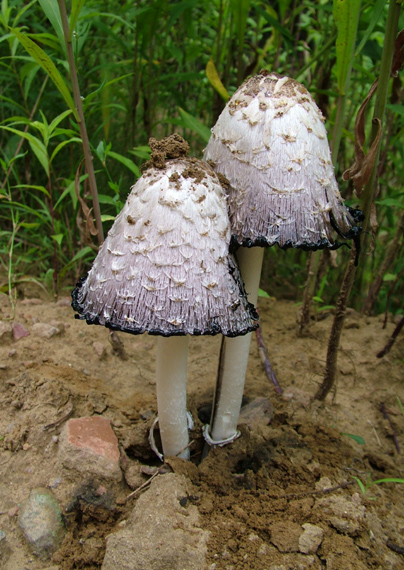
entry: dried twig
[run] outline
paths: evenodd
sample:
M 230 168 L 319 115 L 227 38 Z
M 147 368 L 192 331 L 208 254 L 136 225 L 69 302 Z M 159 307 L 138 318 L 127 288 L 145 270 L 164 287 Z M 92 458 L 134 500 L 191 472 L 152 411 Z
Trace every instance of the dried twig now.
M 133 491 L 126 497 L 123 499 L 123 503 L 125 503 L 130 499 L 150 485 L 151 481 L 159 474 L 165 469 L 167 468 L 167 464 L 163 463 L 157 470 L 148 480 Z M 194 443 L 193 439 L 192 441 L 189 442 L 187 446 L 186 446 L 176 454 L 176 457 L 180 456 L 182 453 Z
M 273 383 L 275 390 L 278 394 L 282 394 L 282 390 L 279 384 L 274 371 L 268 357 L 268 354 L 260 332 L 260 326 L 256 331 L 256 338 L 258 346 L 260 356 L 264 369 L 269 380 Z
M 389 340 L 383 349 L 378 353 L 376 354 L 377 358 L 381 358 L 387 354 L 395 343 L 396 339 L 404 326 L 404 317 L 402 317 L 392 334 Z
M 68 409 L 63 416 L 59 419 L 42 427 L 43 430 L 45 431 L 56 428 L 57 427 L 67 420 L 72 414 L 74 409 L 74 405 L 71 397 L 70 395 L 68 402 Z
M 381 403 L 379 407 L 380 411 L 382 412 L 383 416 L 388 422 L 390 426 L 392 433 L 393 440 L 397 451 L 400 455 L 400 449 L 397 437 L 392 423 L 386 409 L 384 405 L 384 403 Z

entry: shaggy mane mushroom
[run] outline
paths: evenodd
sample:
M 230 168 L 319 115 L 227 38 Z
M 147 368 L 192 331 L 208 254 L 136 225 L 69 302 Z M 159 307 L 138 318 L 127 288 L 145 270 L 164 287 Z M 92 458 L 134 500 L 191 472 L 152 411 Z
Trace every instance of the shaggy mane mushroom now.
M 224 193 L 216 175 L 207 164 L 185 156 L 189 146 L 176 134 L 162 141 L 150 140 L 153 151 L 152 158 L 143 175 L 133 187 L 122 210 L 116 219 L 87 276 L 79 282 L 72 294 L 76 317 L 83 319 L 89 324 L 98 324 L 116 330 L 137 334 L 147 333 L 158 336 L 156 370 L 157 398 L 159 423 L 164 455 L 178 455 L 184 458 L 189 458 L 186 403 L 187 348 L 189 335 L 215 335 L 220 333 L 226 336 L 243 335 L 255 329 L 255 312 L 247 300 L 234 258 L 229 254 L 230 230 Z
M 335 238 L 357 239 L 360 233 L 361 212 L 345 207 L 336 182 L 322 113 L 305 87 L 293 79 L 263 70 L 260 74 L 245 81 L 229 101 L 212 130 L 212 134 L 204 154 L 204 159 L 210 163 L 215 171 L 224 175 L 230 181 L 227 193 L 233 243 L 250 303 L 256 304 L 263 257 L 263 248 L 276 244 L 284 250 L 291 247 L 312 250 L 327 248 L 336 249 L 344 243 Z M 251 334 L 243 339 L 223 342 L 219 387 L 210 428 L 211 442 L 218 444 L 235 436 L 245 380 Z

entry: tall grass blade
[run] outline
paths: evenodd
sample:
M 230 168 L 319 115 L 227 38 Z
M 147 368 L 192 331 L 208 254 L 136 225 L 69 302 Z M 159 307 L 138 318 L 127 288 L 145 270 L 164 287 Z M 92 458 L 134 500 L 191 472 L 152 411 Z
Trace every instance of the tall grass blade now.
M 360 12 L 361 0 L 334 0 L 333 5 L 333 13 L 338 32 L 336 43 L 336 54 L 337 58 L 336 65 L 336 70 L 338 90 L 341 95 L 345 95 L 346 82 L 352 63 L 356 37 L 359 16 Z
M 65 82 L 50 57 L 33 41 L 25 34 L 15 28 L 9 28 L 18 39 L 26 50 L 33 58 L 44 70 L 50 77 L 59 91 L 68 106 L 72 111 L 77 121 L 79 121 L 79 119 L 74 103 L 69 90 Z

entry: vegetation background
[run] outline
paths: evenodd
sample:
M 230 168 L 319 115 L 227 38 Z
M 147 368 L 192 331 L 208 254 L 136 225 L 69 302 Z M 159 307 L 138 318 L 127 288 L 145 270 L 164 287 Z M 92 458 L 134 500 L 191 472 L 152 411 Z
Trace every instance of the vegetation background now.
M 1 150 L 0 207 L 0 290 L 12 303 L 19 283 L 30 280 L 56 296 L 86 271 L 97 251 L 97 233 L 92 214 L 91 181 L 83 164 L 83 134 L 78 107 L 82 106 L 98 191 L 103 230 L 106 234 L 140 173 L 139 166 L 149 157 L 148 138 L 161 138 L 177 131 L 188 140 L 193 155 L 201 157 L 211 129 L 227 100 L 245 78 L 266 69 L 295 78 L 310 90 L 326 118 L 337 178 L 348 205 L 363 207 L 351 182 L 343 182 L 342 173 L 354 163 L 355 117 L 371 86 L 381 72 L 383 48 L 388 40 L 394 43 L 396 32 L 388 28 L 389 1 L 383 0 L 304 0 L 212 0 L 206 3 L 199 0 L 74 0 L 67 5 L 68 30 L 63 24 L 64 0 L 2 0 L 0 19 L 0 146 Z M 399 73 L 389 79 L 390 67 L 385 82 L 388 93 L 377 165 L 376 192 L 372 199 L 368 238 L 350 301 L 359 311 L 403 313 L 404 284 L 404 146 L 404 88 Z M 306 251 L 282 251 L 275 247 L 266 252 L 262 288 L 271 295 L 302 302 L 309 260 Z M 313 292 L 316 311 L 335 305 L 349 252 L 346 248 L 319 256 Z M 366 140 L 371 139 L 373 99 L 365 114 Z M 394 19 L 397 31 L 403 28 L 404 18 L 398 2 L 392 1 L 400 15 Z

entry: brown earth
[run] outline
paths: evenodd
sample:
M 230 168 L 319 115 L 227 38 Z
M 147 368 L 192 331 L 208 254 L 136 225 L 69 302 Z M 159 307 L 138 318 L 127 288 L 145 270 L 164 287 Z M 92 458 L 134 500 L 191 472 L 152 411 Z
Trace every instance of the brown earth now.
M 335 393 L 324 404 L 311 400 L 322 378 L 327 339 L 332 319 L 330 315 L 312 322 L 309 337 L 296 337 L 298 306 L 289 302 L 260 298 L 262 334 L 284 395 L 278 395 L 264 373 L 255 339 L 252 343 L 245 394 L 246 402 L 263 397 L 269 398 L 275 410 L 269 426 L 264 418 L 251 427 L 241 426 L 242 436 L 230 446 L 214 450 L 200 463 L 203 444 L 200 419 L 211 405 L 221 338 L 191 338 L 189 360 L 189 408 L 197 422 L 192 435 L 192 461 L 171 460 L 171 469 L 188 477 L 193 492 L 183 500 L 199 507 L 202 529 L 209 531 L 207 569 L 296 570 L 310 567 L 329 570 L 404 569 L 404 485 L 384 482 L 370 487 L 365 496 L 353 476 L 365 483 L 385 478 L 404 478 L 404 460 L 395 443 L 404 448 L 404 418 L 397 398 L 404 402 L 404 336 L 400 337 L 391 352 L 381 360 L 375 357 L 395 328 L 391 321 L 383 331 L 381 317 L 363 317 L 350 310 L 344 330 L 338 364 L 338 381 Z M 74 320 L 68 297 L 55 302 L 31 298 L 18 301 L 15 319 L 31 334 L 16 341 L 5 333 L 0 348 L 0 529 L 6 536 L 0 543 L 1 569 L 8 570 L 42 570 L 57 564 L 61 570 L 101 568 L 106 535 L 118 530 L 135 505 L 136 497 L 124 502 L 130 491 L 149 479 L 140 469 L 143 465 L 150 474 L 158 463 L 149 447 L 147 435 L 156 413 L 154 370 L 155 338 L 120 334 L 127 360 L 111 344 L 109 330 Z M 84 475 L 58 472 L 55 459 L 60 431 L 66 418 L 94 415 L 108 417 L 118 438 L 126 472 L 138 474 L 119 484 L 111 484 L 102 502 L 94 489 L 99 482 L 86 480 Z M 48 564 L 32 554 L 18 525 L 19 506 L 34 487 L 50 487 L 62 506 L 68 531 L 63 546 Z M 307 522 L 323 530 L 324 538 L 314 553 L 301 553 L 299 538 Z M 34 323 L 54 324 L 61 332 L 46 339 Z M 12 312 L 6 301 L 0 307 L 0 320 L 6 323 Z M 344 433 L 363 438 L 364 445 Z M 383 403 L 389 419 L 379 409 Z

